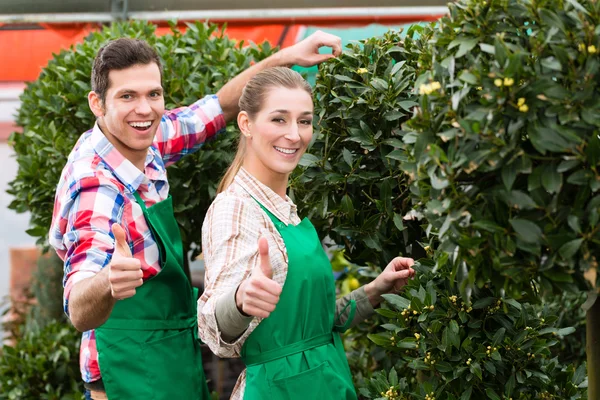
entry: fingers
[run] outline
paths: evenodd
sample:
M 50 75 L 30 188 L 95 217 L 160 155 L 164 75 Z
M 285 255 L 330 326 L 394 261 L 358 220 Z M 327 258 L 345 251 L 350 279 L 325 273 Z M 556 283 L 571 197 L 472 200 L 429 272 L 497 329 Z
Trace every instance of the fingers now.
M 256 297 L 271 296 L 277 297 L 277 302 L 282 290 L 282 289 L 280 284 L 272 280 L 265 277 L 260 277 L 255 279 L 250 279 L 246 290 L 247 294 L 251 294 L 251 295 Z
M 137 293 L 135 289 L 143 284 L 143 273 L 140 260 L 128 257 L 114 257 L 108 267 L 109 271 L 108 278 L 112 297 L 116 299 L 123 299 L 131 297 Z
M 115 240 L 115 244 L 114 253 L 115 254 L 125 257 L 132 257 L 131 249 L 129 247 L 124 229 L 118 224 L 116 223 L 111 226 L 111 231 L 113 235 Z
M 319 30 L 314 33 L 316 39 L 318 42 L 318 47 L 327 46 L 332 48 L 332 55 L 336 57 L 342 53 L 342 45 L 341 38 L 337 36 Z
M 271 266 L 269 256 L 268 240 L 264 237 L 260 237 L 258 242 L 258 246 L 260 262 L 260 270 L 265 277 L 272 279 L 273 275 L 272 267 Z
M 413 269 L 409 267 L 411 267 L 414 265 L 414 261 L 412 258 L 400 257 L 395 257 L 388 265 L 392 266 L 394 271 Z
M 116 299 L 123 299 L 131 297 L 137 293 L 135 289 L 143 284 L 143 274 L 141 269 L 135 270 L 126 270 L 112 269 L 109 272 L 109 281 L 111 289 L 111 295 Z

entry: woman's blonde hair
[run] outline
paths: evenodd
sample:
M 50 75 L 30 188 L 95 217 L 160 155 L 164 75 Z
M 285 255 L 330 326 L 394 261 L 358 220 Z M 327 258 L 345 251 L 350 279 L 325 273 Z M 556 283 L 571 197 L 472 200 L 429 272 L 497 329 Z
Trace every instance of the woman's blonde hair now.
M 260 112 L 265 102 L 266 97 L 269 91 L 274 88 L 303 89 L 312 97 L 312 88 L 304 78 L 297 72 L 285 67 L 273 67 L 264 70 L 256 74 L 246 85 L 239 100 L 239 109 L 246 112 L 251 120 Z M 238 144 L 238 148 L 234 160 L 225 173 L 217 189 L 217 193 L 222 192 L 230 186 L 243 163 L 246 150 L 246 138 L 241 134 Z

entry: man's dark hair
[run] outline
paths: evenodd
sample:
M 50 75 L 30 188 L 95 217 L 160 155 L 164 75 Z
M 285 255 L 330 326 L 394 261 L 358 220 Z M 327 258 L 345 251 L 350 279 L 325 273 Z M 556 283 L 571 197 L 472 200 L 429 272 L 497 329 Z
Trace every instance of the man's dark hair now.
M 156 63 L 160 70 L 162 82 L 162 65 L 159 57 L 155 50 L 146 42 L 138 39 L 124 38 L 120 38 L 110 42 L 102 47 L 98 52 L 94 61 L 91 78 L 91 82 L 92 90 L 97 93 L 103 104 L 106 99 L 106 94 L 110 84 L 109 79 L 109 72 L 112 70 L 122 70 L 137 65 L 144 65 Z

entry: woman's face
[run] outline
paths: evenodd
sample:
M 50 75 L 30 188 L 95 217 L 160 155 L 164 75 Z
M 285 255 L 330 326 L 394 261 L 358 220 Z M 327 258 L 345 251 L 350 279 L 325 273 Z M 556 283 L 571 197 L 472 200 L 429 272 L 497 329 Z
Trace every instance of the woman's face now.
M 286 179 L 297 165 L 311 140 L 312 136 L 313 104 L 311 96 L 303 89 L 272 88 L 267 92 L 262 109 L 251 120 L 244 111 L 238 117 L 238 124 L 242 132 L 246 137 L 246 153 L 243 166 L 256 176 L 261 176 L 270 179 L 284 175 Z

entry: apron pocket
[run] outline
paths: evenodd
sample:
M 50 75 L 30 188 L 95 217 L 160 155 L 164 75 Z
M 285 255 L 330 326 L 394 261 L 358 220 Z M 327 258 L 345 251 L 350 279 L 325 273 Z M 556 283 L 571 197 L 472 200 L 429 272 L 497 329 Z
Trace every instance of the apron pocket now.
M 329 398 L 329 391 L 325 376 L 327 368 L 329 370 L 329 363 L 326 361 L 321 364 L 313 368 L 288 377 L 275 379 L 269 382 L 271 393 L 271 398 L 276 399 L 310 399 Z
M 147 369 L 146 382 L 152 394 L 148 399 L 161 400 L 171 400 L 175 398 L 188 399 L 199 399 L 203 391 L 204 379 L 199 345 L 195 341 L 191 328 L 174 333 L 168 331 L 167 336 L 147 342 L 143 344 L 142 355 L 143 363 Z

